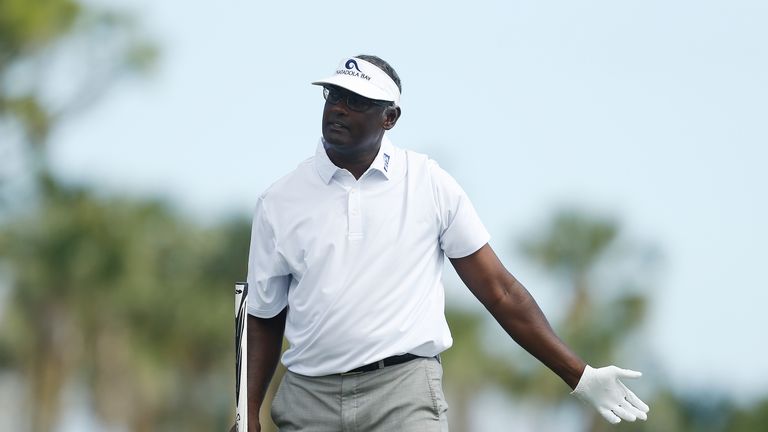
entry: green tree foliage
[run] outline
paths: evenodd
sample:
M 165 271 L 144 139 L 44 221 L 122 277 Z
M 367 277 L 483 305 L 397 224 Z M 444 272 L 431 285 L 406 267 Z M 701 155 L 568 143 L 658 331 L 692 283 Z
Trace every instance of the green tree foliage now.
M 764 399 L 750 406 L 745 408 L 734 409 L 733 415 L 729 416 L 727 427 L 723 429 L 732 432 L 741 432 L 756 431 L 765 429 L 768 424 L 768 399 Z
M 470 407 L 472 400 L 494 377 L 492 371 L 496 358 L 490 356 L 482 345 L 482 335 L 484 320 L 484 316 L 479 314 L 455 308 L 449 304 L 446 311 L 446 316 L 455 342 L 451 349 L 442 354 L 442 359 L 444 370 L 449 371 L 443 378 L 444 387 L 450 406 L 450 419 L 451 430 L 459 432 L 468 431 L 470 427 Z
M 551 274 L 563 289 L 562 299 L 567 306 L 563 319 L 553 324 L 560 336 L 591 363 L 599 366 L 615 362 L 623 341 L 641 323 L 645 313 L 647 301 L 631 275 L 623 275 L 621 269 L 608 266 L 608 270 L 600 273 L 601 264 L 620 254 L 621 246 L 619 225 L 612 220 L 574 211 L 562 211 L 555 214 L 541 230 L 521 242 L 522 253 Z M 546 406 L 557 407 L 568 400 L 568 388 L 557 377 L 527 354 L 517 351 L 517 355 L 482 344 L 487 327 L 483 325 L 484 319 L 478 316 L 457 313 L 449 310 L 448 316 L 455 339 L 454 347 L 445 354 L 446 368 L 463 375 L 452 392 L 458 403 L 460 412 L 466 411 L 473 395 L 487 386 L 506 389 L 522 398 Z M 590 430 L 598 431 L 605 427 L 596 415 L 591 418 Z M 455 425 L 458 431 L 469 430 L 469 422 L 465 419 Z M 448 376 L 446 382 L 456 378 Z
M 128 427 L 132 431 L 221 430 L 231 421 L 233 374 L 232 284 L 244 276 L 249 232 L 248 220 L 236 219 L 205 228 L 189 222 L 159 202 L 102 197 L 85 188 L 64 184 L 50 172 L 46 159 L 46 146 L 53 131 L 73 114 L 92 105 L 126 74 L 146 70 L 155 56 L 155 49 L 141 38 L 132 17 L 69 0 L 0 0 L 0 150 L 7 154 L 14 138 L 21 150 L 26 172 L 35 184 L 34 196 L 14 195 L 0 223 L 0 268 L 11 289 L 0 324 L 0 367 L 19 374 L 27 386 L 29 425 L 32 432 L 46 432 L 56 429 L 62 388 L 75 380 L 86 384 L 94 410 L 103 421 Z M 0 187 L 7 178 L 6 166 L 0 160 Z
M 82 10 L 78 4 L 70 1 L 10 0 L 1 0 L 0 5 L 0 116 L 13 116 L 23 125 L 31 142 L 42 143 L 48 134 L 50 124 L 47 111 L 32 88 L 21 88 L 10 81 L 9 75 L 16 72 L 16 68 L 23 68 L 25 62 L 32 62 L 54 44 L 72 31 Z
M 552 324 L 560 336 L 591 364 L 598 366 L 614 363 L 624 364 L 625 341 L 638 342 L 636 331 L 645 317 L 648 301 L 646 294 L 652 283 L 657 253 L 647 247 L 630 244 L 622 235 L 618 223 L 611 219 L 571 210 L 554 213 L 540 231 L 532 233 L 521 244 L 521 251 L 533 261 L 547 271 L 563 290 L 562 297 L 566 305 L 563 317 Z M 450 372 L 445 380 L 452 393 L 452 430 L 470 431 L 470 424 L 465 417 L 473 396 L 488 386 L 506 389 L 518 397 L 543 408 L 542 413 L 558 409 L 565 403 L 575 403 L 568 395 L 568 389 L 556 376 L 527 355 L 499 355 L 499 351 L 483 343 L 487 329 L 483 315 L 448 310 L 448 315 L 455 341 L 454 347 L 444 355 L 446 367 Z M 768 419 L 768 403 L 764 400 L 747 407 L 738 407 L 724 397 L 708 393 L 678 394 L 664 382 L 656 382 L 654 392 L 641 395 L 652 408 L 648 421 L 610 425 L 588 407 L 583 410 L 588 416 L 585 430 L 592 432 L 611 431 L 741 432 L 762 430 Z M 650 353 L 634 350 L 632 359 L 647 360 Z M 584 426 L 575 423 L 569 430 L 583 430 Z M 455 422 L 457 409 L 461 421 Z M 650 371 L 656 375 L 664 371 Z
M 611 219 L 598 217 L 575 211 L 563 211 L 554 215 L 547 229 L 538 236 L 522 242 L 522 250 L 526 255 L 552 274 L 562 285 L 565 290 L 564 296 L 571 299 L 564 320 L 558 327 L 559 334 L 579 352 L 583 353 L 593 363 L 598 365 L 616 361 L 617 350 L 627 335 L 640 324 L 646 312 L 647 300 L 641 287 L 634 286 L 635 282 L 629 279 L 621 279 L 622 275 L 605 277 L 613 286 L 601 287 L 597 268 L 602 262 L 613 257 L 608 255 L 618 253 L 619 225 Z M 645 268 L 644 275 L 650 275 L 653 269 Z M 612 269 L 611 273 L 619 273 L 621 269 Z
M 187 223 L 159 203 L 97 199 L 85 190 L 52 186 L 41 212 L 3 226 L 0 235 L 4 261 L 10 264 L 14 289 L 1 334 L 12 365 L 20 371 L 30 385 L 30 406 L 36 407 L 31 419 L 34 431 L 51 431 L 58 412 L 58 401 L 63 384 L 74 378 L 85 380 L 92 394 L 94 409 L 103 420 L 130 426 L 131 431 L 215 430 L 226 423 L 231 412 L 232 364 L 232 282 L 244 276 L 249 234 L 248 220 L 237 220 L 207 230 Z
M 110 89 L 116 81 L 128 74 L 147 71 L 154 62 L 157 52 L 154 46 L 141 37 L 134 19 L 128 15 L 84 5 L 74 0 L 0 0 L 0 134 L 11 129 L 19 129 L 22 133 L 29 170 L 36 176 L 47 176 L 45 162 L 45 146 L 52 131 L 68 117 L 90 106 Z M 0 140 L 0 151 L 6 151 L 11 142 L 8 138 Z
M 601 366 L 620 361 L 618 354 L 623 342 L 642 321 L 646 313 L 647 299 L 632 280 L 625 280 L 618 266 L 608 271 L 611 275 L 599 275 L 600 264 L 612 258 L 611 254 L 617 254 L 620 229 L 617 223 L 611 219 L 572 210 L 565 210 L 555 214 L 542 232 L 523 241 L 521 250 L 533 261 L 552 274 L 565 290 L 562 297 L 570 299 L 563 320 L 554 325 L 562 339 L 591 364 Z M 538 367 L 521 388 L 525 393 L 541 396 L 555 404 L 563 402 L 568 394 L 554 376 Z M 608 426 L 595 412 L 589 411 L 591 417 L 589 430 L 600 431 Z M 604 280 L 612 286 L 600 286 Z M 650 273 L 650 269 L 644 269 L 644 273 Z

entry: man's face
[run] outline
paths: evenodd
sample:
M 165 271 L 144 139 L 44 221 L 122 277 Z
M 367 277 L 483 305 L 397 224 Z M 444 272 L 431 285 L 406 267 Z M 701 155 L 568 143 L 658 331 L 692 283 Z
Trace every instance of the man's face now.
M 353 153 L 377 147 L 385 130 L 393 127 L 387 124 L 383 106 L 375 104 L 371 100 L 341 88 L 329 86 L 322 118 L 322 131 L 325 141 L 332 146 L 333 150 L 340 153 Z M 356 109 L 351 109 L 349 105 Z

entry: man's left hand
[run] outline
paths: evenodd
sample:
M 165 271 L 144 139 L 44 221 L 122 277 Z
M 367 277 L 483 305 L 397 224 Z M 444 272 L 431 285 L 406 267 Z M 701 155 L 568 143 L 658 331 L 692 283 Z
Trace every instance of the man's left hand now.
M 615 366 L 611 366 L 595 369 L 587 365 L 575 389 L 571 394 L 595 407 L 600 414 L 610 423 L 616 424 L 623 420 L 632 422 L 637 419 L 646 420 L 649 407 L 621 382 L 619 378 L 637 378 L 641 376 L 640 372 L 619 368 Z

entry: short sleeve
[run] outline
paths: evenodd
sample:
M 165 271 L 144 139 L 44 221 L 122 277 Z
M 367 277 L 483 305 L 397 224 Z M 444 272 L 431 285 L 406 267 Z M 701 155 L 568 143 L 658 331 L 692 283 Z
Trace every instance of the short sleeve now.
M 433 160 L 429 160 L 429 168 L 441 224 L 439 239 L 440 247 L 448 258 L 459 258 L 467 256 L 477 251 L 490 240 L 490 235 L 482 223 L 468 196 L 452 176 L 445 171 Z
M 283 258 L 278 252 L 276 236 L 264 202 L 264 197 L 259 197 L 253 219 L 248 265 L 247 281 L 249 285 L 248 302 L 248 313 L 261 318 L 272 318 L 287 306 L 288 288 L 291 281 L 291 277 Z

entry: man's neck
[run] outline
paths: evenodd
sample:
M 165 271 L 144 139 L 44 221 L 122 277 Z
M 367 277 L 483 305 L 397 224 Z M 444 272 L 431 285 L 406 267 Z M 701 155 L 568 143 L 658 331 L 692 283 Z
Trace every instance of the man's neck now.
M 358 151 L 350 152 L 340 152 L 333 146 L 322 140 L 326 153 L 333 164 L 348 171 L 357 179 L 361 177 L 371 165 L 378 154 L 381 144 L 380 140 L 375 146 Z

